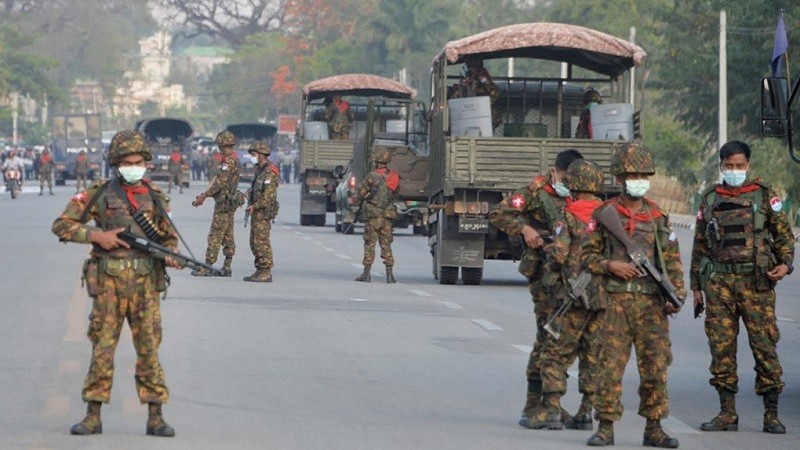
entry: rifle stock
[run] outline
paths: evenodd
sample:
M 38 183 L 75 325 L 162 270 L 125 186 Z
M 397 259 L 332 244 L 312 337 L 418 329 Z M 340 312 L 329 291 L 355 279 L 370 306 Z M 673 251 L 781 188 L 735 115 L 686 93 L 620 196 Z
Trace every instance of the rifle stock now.
M 122 231 L 117 236 L 132 247 L 149 253 L 154 257 L 162 259 L 168 256 L 175 258 L 185 266 L 195 270 L 204 269 L 211 271 L 215 275 L 222 275 L 222 271 L 212 266 L 176 252 L 162 245 L 156 243 L 146 238 L 137 235 L 128 231 Z
M 553 328 L 553 322 L 564 315 L 574 304 L 578 303 L 582 304 L 584 308 L 588 308 L 590 299 L 587 288 L 591 280 L 591 275 L 584 271 L 577 276 L 568 280 L 569 289 L 567 297 L 556 311 L 552 315 L 544 326 L 545 331 L 549 333 L 554 339 L 560 339 L 560 330 Z
M 629 237 L 623 228 L 620 216 L 614 207 L 606 207 L 597 212 L 596 216 L 598 221 L 616 238 L 624 245 L 632 263 L 636 266 L 640 273 L 649 277 L 656 283 L 663 297 L 677 308 L 681 308 L 685 300 L 678 297 L 677 290 L 667 277 L 662 274 L 650 261 L 647 257 L 645 252 Z

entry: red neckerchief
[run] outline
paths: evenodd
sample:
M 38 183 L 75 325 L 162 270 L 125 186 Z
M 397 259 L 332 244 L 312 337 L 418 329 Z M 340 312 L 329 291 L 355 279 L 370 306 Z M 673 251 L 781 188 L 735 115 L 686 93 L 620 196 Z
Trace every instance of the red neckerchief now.
M 280 178 L 279 172 L 279 168 L 274 164 L 272 162 L 268 162 L 269 169 L 277 176 Z
M 82 162 L 86 160 L 86 156 L 84 155 L 78 155 L 77 160 L 78 162 Z
M 553 197 L 558 198 L 564 199 L 566 203 L 566 205 L 569 205 L 573 203 L 573 199 L 570 197 L 561 197 L 557 194 L 555 190 L 549 182 L 548 182 L 541 187 L 549 194 Z
M 603 203 L 599 200 L 582 199 L 567 202 L 566 210 L 575 216 L 579 220 L 585 224 L 588 224 L 595 209 Z
M 347 113 L 349 109 L 349 103 L 343 100 L 340 100 L 336 105 L 340 112 L 343 113 Z
M 52 160 L 52 156 L 48 154 L 43 154 L 40 159 L 40 163 L 43 164 L 45 164 L 51 161 Z
M 643 198 L 643 202 L 648 204 L 650 208 L 649 213 L 643 212 L 633 213 L 622 204 L 618 197 L 613 200 L 613 201 L 618 212 L 622 215 L 629 218 L 628 225 L 628 232 L 632 237 L 634 230 L 636 221 L 645 222 L 649 222 L 662 216 L 660 212 L 651 201 Z
M 136 194 L 149 194 L 148 187 L 143 184 L 133 185 L 129 185 L 122 183 L 120 183 L 123 189 L 127 196 L 129 202 L 131 206 L 135 211 L 139 209 L 139 205 L 134 196 Z
M 170 157 L 171 161 L 174 163 L 179 163 L 181 160 L 181 154 L 176 152 L 173 152 Z
M 725 196 L 732 197 L 736 197 L 741 194 L 750 192 L 755 191 L 760 189 L 760 185 L 754 182 L 749 184 L 738 187 L 734 187 L 721 185 L 717 186 L 715 190 L 718 194 Z
M 389 189 L 393 192 L 397 191 L 399 184 L 400 180 L 399 175 L 395 172 L 384 167 L 375 169 L 376 173 L 382 175 L 386 175 L 386 184 Z

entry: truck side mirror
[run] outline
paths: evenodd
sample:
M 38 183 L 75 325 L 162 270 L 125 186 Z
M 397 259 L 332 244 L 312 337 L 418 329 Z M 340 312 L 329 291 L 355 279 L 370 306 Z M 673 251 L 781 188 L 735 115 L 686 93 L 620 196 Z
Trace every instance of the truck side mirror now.
M 787 107 L 789 87 L 787 78 L 768 77 L 762 78 L 761 91 L 761 125 L 762 135 L 766 137 L 783 137 L 787 136 L 788 130 L 788 116 Z

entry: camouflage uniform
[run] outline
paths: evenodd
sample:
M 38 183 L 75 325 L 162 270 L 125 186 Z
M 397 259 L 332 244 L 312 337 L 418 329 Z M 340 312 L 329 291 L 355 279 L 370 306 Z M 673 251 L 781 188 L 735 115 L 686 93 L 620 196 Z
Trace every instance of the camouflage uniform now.
M 248 205 L 252 205 L 250 239 L 250 247 L 255 259 L 254 264 L 257 271 L 252 275 L 244 278 L 245 281 L 259 281 L 268 282 L 272 280 L 271 268 L 273 267 L 273 258 L 270 240 L 271 225 L 278 212 L 279 206 L 277 198 L 277 191 L 279 183 L 279 170 L 275 165 L 268 161 L 264 166 L 256 166 L 249 193 Z M 250 146 L 250 153 L 261 153 L 268 156 L 270 152 L 268 146 L 262 142 L 256 142 Z
M 211 265 L 215 263 L 221 247 L 225 259 L 223 271 L 230 271 L 231 262 L 236 250 L 233 231 L 234 213 L 241 204 L 236 200 L 239 175 L 238 159 L 235 152 L 223 159 L 218 171 L 207 191 L 208 196 L 214 198 L 215 204 L 211 227 L 207 239 L 208 245 L 205 258 L 206 262 Z
M 82 190 L 87 188 L 87 179 L 89 171 L 89 163 L 84 151 L 81 151 L 75 163 L 74 173 L 76 180 L 76 192 L 80 192 Z
M 348 140 L 349 138 L 350 130 L 352 119 L 349 109 L 349 105 L 345 100 L 340 100 L 340 104 L 338 106 L 334 101 L 326 108 L 325 117 L 329 124 L 329 131 L 330 139 L 335 140 Z
M 579 117 L 579 122 L 576 128 L 575 137 L 581 139 L 590 139 L 593 137 L 591 125 L 591 115 L 589 105 L 590 103 L 594 103 L 598 104 L 602 103 L 602 98 L 598 91 L 594 89 L 589 89 L 584 93 L 583 104 L 586 107 Z
M 737 339 L 740 319 L 744 322 L 755 363 L 755 393 L 766 398 L 774 395 L 777 422 L 777 396 L 783 390 L 782 371 L 776 349 L 780 334 L 776 321 L 774 284 L 765 274 L 781 262 L 791 267 L 794 256 L 794 238 L 787 216 L 781 209 L 780 199 L 772 189 L 759 180 L 747 180 L 741 187 L 735 188 L 725 185 L 715 185 L 704 192 L 697 216 L 691 263 L 690 282 L 693 291 L 702 290 L 706 296 L 706 310 L 705 329 L 711 354 L 710 383 L 720 394 L 722 411 L 712 422 L 704 423 L 702 428 L 708 432 L 722 429 L 737 430 L 738 420 L 735 410 L 734 396 L 738 391 L 737 360 Z
M 43 190 L 45 182 L 47 183 L 50 194 L 53 194 L 52 187 L 52 174 L 54 167 L 54 163 L 52 157 L 48 158 L 44 158 L 44 155 L 41 155 L 39 162 L 39 169 L 40 191 L 40 195 Z M 49 156 L 49 153 L 46 154 Z
M 183 175 L 182 158 L 180 152 L 173 152 L 169 160 L 168 167 L 169 180 L 168 187 L 168 193 L 170 192 L 173 185 L 173 183 L 179 187 L 179 193 L 183 193 Z M 173 159 L 177 154 L 178 160 L 176 161 Z
M 365 221 L 364 238 L 364 255 L 363 260 L 364 272 L 356 281 L 369 281 L 369 271 L 374 260 L 376 240 L 380 245 L 382 258 L 386 267 L 387 282 L 394 282 L 393 273 L 394 258 L 391 249 L 391 244 L 393 240 L 393 222 L 396 217 L 396 209 L 393 203 L 394 195 L 399 186 L 395 186 L 394 190 L 390 188 L 391 179 L 399 180 L 397 173 L 384 167 L 391 160 L 391 153 L 385 149 L 378 149 L 372 158 L 380 166 L 368 174 L 359 187 L 357 194 L 357 200 L 363 204 L 363 212 L 360 212 Z
M 483 67 L 481 62 L 480 67 L 475 67 L 462 82 L 457 85 L 453 98 L 466 97 L 486 96 L 490 98 L 492 121 L 492 127 L 497 128 L 502 122 L 502 116 L 500 111 L 495 106 L 496 101 L 500 98 L 501 91 L 493 81 L 487 70 Z M 476 72 L 473 75 L 472 71 Z
M 114 370 L 114 355 L 124 321 L 128 321 L 137 355 L 135 378 L 137 394 L 142 404 L 150 403 L 151 416 L 148 420 L 148 434 L 167 436 L 175 432 L 160 419 L 160 405 L 170 399 L 163 372 L 157 356 L 162 337 L 159 292 L 166 289 L 166 275 L 163 262 L 139 250 L 119 247 L 110 251 L 94 244 L 89 258 L 84 264 L 83 278 L 93 302 L 88 333 L 92 346 L 91 366 L 85 380 L 82 397 L 90 405 L 86 420 L 73 427 L 72 434 L 93 434 L 102 432 L 99 415 L 99 404 L 109 402 Z M 53 224 L 52 231 L 62 241 L 88 243 L 90 231 L 105 231 L 123 227 L 140 236 L 148 236 L 134 219 L 129 206 L 143 213 L 156 232 L 162 245 L 177 248 L 177 233 L 165 213 L 168 209 L 168 197 L 157 187 L 143 182 L 136 186 L 126 185 L 117 178 L 112 181 L 95 181 L 87 190 L 76 194 Z M 112 139 L 112 153 L 120 148 L 128 154 L 141 153 L 149 160 L 150 154 L 142 135 L 133 131 L 122 131 Z M 127 198 L 121 198 L 116 189 L 121 189 Z M 95 226 L 86 225 L 89 220 L 95 221 Z M 159 421 L 151 414 L 157 410 Z M 120 158 L 111 162 L 115 165 L 119 163 Z

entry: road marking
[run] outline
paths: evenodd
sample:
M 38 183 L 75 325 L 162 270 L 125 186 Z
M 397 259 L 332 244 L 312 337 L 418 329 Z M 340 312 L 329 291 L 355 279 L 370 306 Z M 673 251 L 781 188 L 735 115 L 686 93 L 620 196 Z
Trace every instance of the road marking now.
M 333 248 L 329 247 L 323 247 L 324 249 L 325 250 L 329 252 L 335 252 L 337 251 Z
M 85 311 L 86 293 L 79 283 L 75 283 L 75 287 L 71 295 L 66 317 L 67 326 L 63 340 L 66 342 L 76 343 L 83 342 L 86 335 L 86 331 L 88 327 L 88 320 Z
M 529 355 L 532 351 L 532 346 L 528 345 L 518 345 L 512 344 L 512 347 L 524 353 Z
M 456 303 L 451 302 L 447 301 L 440 301 L 440 303 L 450 309 L 462 309 L 462 306 Z
M 352 266 L 356 268 L 363 269 L 363 265 L 358 263 L 351 263 Z
M 777 321 L 782 322 L 795 322 L 795 320 L 790 318 L 780 317 L 776 317 Z
M 336 253 L 335 256 L 343 260 L 347 260 L 352 259 L 350 256 L 339 253 Z
M 676 433 L 683 434 L 699 434 L 700 432 L 694 428 L 676 418 L 672 416 L 666 418 L 661 420 L 662 425 L 663 425 L 672 431 Z
M 356 302 L 366 302 L 370 301 L 368 299 L 358 298 L 352 298 L 349 300 Z
M 416 295 L 422 297 L 433 297 L 433 295 L 425 291 L 417 289 L 412 289 L 409 291 Z
M 53 396 L 46 398 L 44 407 L 40 415 L 43 417 L 65 416 L 69 413 L 70 407 L 70 401 L 68 396 Z
M 503 331 L 503 329 L 499 326 L 487 320 L 483 319 L 472 319 L 472 321 L 476 324 L 480 326 L 488 331 Z
M 63 361 L 59 364 L 58 371 L 60 373 L 72 373 L 79 372 L 82 365 L 80 360 L 68 360 L 67 361 Z

